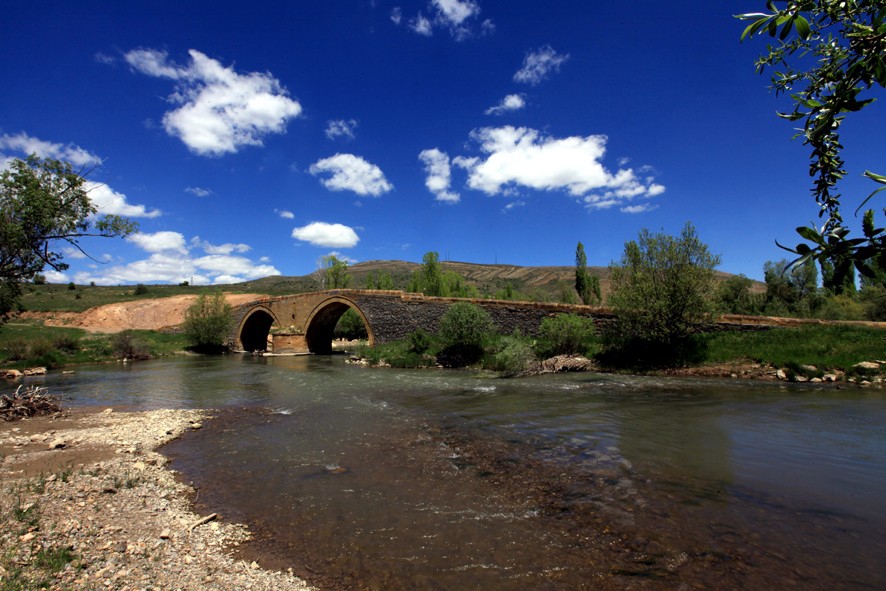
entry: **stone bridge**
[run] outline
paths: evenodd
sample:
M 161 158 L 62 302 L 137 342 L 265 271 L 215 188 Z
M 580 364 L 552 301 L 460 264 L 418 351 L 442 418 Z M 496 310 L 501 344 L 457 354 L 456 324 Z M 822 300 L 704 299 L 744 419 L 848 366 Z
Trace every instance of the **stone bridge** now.
M 587 306 L 495 300 L 433 297 L 399 291 L 341 289 L 269 298 L 255 301 L 234 308 L 235 332 L 230 335 L 228 343 L 234 351 L 272 351 L 276 353 L 310 353 L 327 354 L 332 351 L 333 331 L 340 317 L 351 307 L 361 317 L 367 329 L 370 345 L 399 340 L 420 329 L 433 333 L 437 330 L 440 318 L 453 303 L 461 301 L 476 304 L 488 312 L 500 333 L 509 334 L 517 330 L 527 335 L 537 335 L 542 319 L 561 313 L 571 313 L 592 317 L 598 324 L 611 320 L 612 314 L 607 310 Z

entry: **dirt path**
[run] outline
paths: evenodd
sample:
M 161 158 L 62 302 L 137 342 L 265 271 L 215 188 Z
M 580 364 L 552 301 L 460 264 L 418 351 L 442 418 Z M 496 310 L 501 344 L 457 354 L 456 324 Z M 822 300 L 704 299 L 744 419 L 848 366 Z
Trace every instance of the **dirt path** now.
M 140 300 L 110 304 L 89 309 L 81 313 L 68 312 L 39 314 L 29 314 L 29 316 L 38 316 L 44 319 L 46 325 L 81 328 L 91 332 L 106 333 L 114 333 L 129 329 L 162 330 L 180 325 L 184 320 L 186 310 L 197 299 L 197 295 L 180 295 L 165 298 Z M 268 297 L 260 294 L 233 294 L 225 293 L 225 300 L 233 306 Z

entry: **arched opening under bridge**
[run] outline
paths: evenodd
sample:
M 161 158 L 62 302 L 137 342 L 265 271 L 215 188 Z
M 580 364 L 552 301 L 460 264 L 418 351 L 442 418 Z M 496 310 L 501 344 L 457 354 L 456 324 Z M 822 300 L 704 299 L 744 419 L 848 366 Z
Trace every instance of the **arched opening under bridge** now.
M 339 320 L 349 309 L 353 309 L 363 322 L 366 329 L 370 346 L 372 345 L 374 340 L 371 327 L 360 309 L 351 302 L 343 298 L 336 298 L 322 304 L 313 311 L 307 322 L 305 336 L 307 347 L 311 353 L 320 354 L 332 354 L 332 343 L 335 336 L 335 329 Z
M 259 308 L 250 313 L 243 321 L 239 333 L 241 343 L 244 351 L 267 351 L 268 338 L 270 331 L 276 320 L 270 312 L 263 308 Z

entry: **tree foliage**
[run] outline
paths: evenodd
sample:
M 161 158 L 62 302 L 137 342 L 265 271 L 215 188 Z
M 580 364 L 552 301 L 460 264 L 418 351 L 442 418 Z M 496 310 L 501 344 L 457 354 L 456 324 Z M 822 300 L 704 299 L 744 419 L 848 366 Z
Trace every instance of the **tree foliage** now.
M 583 244 L 578 242 L 576 250 L 575 288 L 583 303 L 587 305 L 601 302 L 601 294 L 599 278 L 596 276 L 591 276 L 587 270 L 587 260 Z
M 858 112 L 873 102 L 874 98 L 863 94 L 875 87 L 886 88 L 886 6 L 882 0 L 790 0 L 782 2 L 767 0 L 767 12 L 741 14 L 736 17 L 750 22 L 742 34 L 742 39 L 767 34 L 778 42 L 756 61 L 757 72 L 773 67 L 772 87 L 777 94 L 789 93 L 793 101 L 793 111 L 778 115 L 791 121 L 803 121 L 803 130 L 799 135 L 811 149 L 810 176 L 814 178 L 812 193 L 819 207 L 819 217 L 823 219 L 822 227 L 798 227 L 797 233 L 810 244 L 800 243 L 791 251 L 798 255 L 796 265 L 809 260 L 830 261 L 834 268 L 834 285 L 838 294 L 852 266 L 868 277 L 874 274 L 870 260 L 886 261 L 886 229 L 873 225 L 873 210 L 869 210 L 871 222 L 862 224 L 863 237 L 849 238 L 850 230 L 844 223 L 838 184 L 845 175 L 839 131 L 847 113 Z M 863 175 L 879 185 L 886 185 L 886 176 L 867 171 Z M 882 186 L 873 191 L 858 207 L 856 213 L 875 195 L 886 188 Z
M 586 354 L 596 342 L 596 328 L 593 319 L 573 314 L 561 314 L 543 319 L 540 327 L 538 343 L 536 347 L 542 357 L 552 357 L 557 355 Z
M 462 276 L 453 271 L 444 271 L 437 252 L 431 251 L 424 254 L 422 266 L 415 270 L 406 290 L 413 293 L 421 293 L 428 296 L 447 297 L 474 297 L 479 294 L 474 287 L 467 284 Z
M 621 346 L 644 351 L 662 358 L 680 353 L 699 324 L 708 321 L 712 310 L 716 286 L 714 271 L 720 261 L 698 237 L 692 223 L 687 223 L 678 238 L 663 233 L 653 234 L 646 229 L 641 230 L 637 241 L 627 241 L 621 260 L 610 268 L 612 292 L 609 297 L 609 303 L 616 313 Z
M 195 348 L 202 350 L 217 350 L 223 348 L 225 342 L 233 327 L 234 320 L 231 314 L 231 306 L 227 303 L 223 294 L 219 292 L 211 296 L 202 293 L 193 304 L 186 310 L 183 330 Z
M 318 262 L 319 269 L 321 273 L 321 284 L 324 289 L 343 289 L 349 286 L 351 278 L 347 261 L 340 259 L 335 254 L 329 254 L 321 257 Z
M 60 272 L 68 268 L 56 245 L 65 244 L 84 253 L 80 240 L 92 236 L 104 237 L 127 236 L 138 229 L 134 222 L 116 215 L 97 216 L 97 207 L 89 198 L 84 177 L 67 162 L 32 155 L 24 159 L 14 159 L 0 175 L 0 285 L 0 321 L 17 306 L 21 295 L 20 284 L 37 278 L 46 267 Z
M 443 349 L 437 359 L 445 366 L 458 366 L 469 365 L 476 362 L 482 357 L 484 343 L 494 334 L 495 326 L 487 311 L 480 307 L 468 302 L 457 302 L 449 307 L 440 320 L 437 336 Z

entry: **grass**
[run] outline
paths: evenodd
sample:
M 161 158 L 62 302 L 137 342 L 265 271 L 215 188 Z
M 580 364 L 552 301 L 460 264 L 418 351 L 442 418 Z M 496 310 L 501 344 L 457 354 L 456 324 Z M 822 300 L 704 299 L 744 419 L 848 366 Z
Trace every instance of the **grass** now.
M 707 362 L 727 362 L 743 360 L 750 360 L 779 367 L 789 367 L 797 365 L 813 365 L 821 369 L 831 369 L 850 370 L 856 363 L 883 358 L 886 354 L 886 331 L 856 326 L 827 326 L 807 325 L 796 328 L 778 328 L 756 332 L 726 332 L 707 335 L 703 338 L 707 346 L 705 358 Z
M 120 339 L 119 335 L 92 334 L 81 329 L 46 326 L 37 321 L 7 323 L 0 328 L 0 366 L 7 368 L 21 368 L 40 366 L 55 368 L 66 365 L 104 362 L 120 357 L 118 350 Z M 135 341 L 152 357 L 169 355 L 185 349 L 189 345 L 186 336 L 179 334 L 139 330 L 127 332 L 131 341 Z

